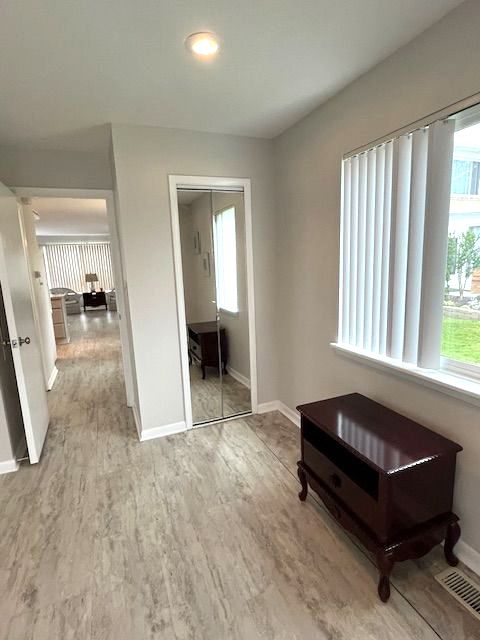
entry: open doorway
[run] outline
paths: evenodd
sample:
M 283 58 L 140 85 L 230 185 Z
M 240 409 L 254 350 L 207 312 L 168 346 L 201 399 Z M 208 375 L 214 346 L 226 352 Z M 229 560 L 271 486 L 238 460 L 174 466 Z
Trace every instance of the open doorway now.
M 48 396 L 50 420 L 49 432 L 55 441 L 55 431 L 67 429 L 71 443 L 75 443 L 75 427 L 81 425 L 86 451 L 88 443 L 88 430 L 85 426 L 92 422 L 92 444 L 99 423 L 119 424 L 123 421 L 125 435 L 131 440 L 137 437 L 132 415 L 126 408 L 133 405 L 133 397 L 128 316 L 124 313 L 127 293 L 124 283 L 118 236 L 111 192 L 17 189 L 21 230 L 30 279 L 30 288 L 36 335 L 39 343 L 44 377 L 44 390 L 52 391 Z M 32 461 L 38 462 L 45 435 L 37 448 L 37 454 Z
M 54 336 L 60 358 L 70 351 L 81 358 L 86 337 L 97 344 L 100 353 L 106 349 L 101 343 L 107 341 L 120 343 L 115 282 L 106 201 L 101 198 L 59 198 L 35 197 L 30 199 L 31 214 L 34 218 L 36 241 L 44 265 L 46 285 L 50 296 Z M 73 343 L 73 349 L 59 348 Z

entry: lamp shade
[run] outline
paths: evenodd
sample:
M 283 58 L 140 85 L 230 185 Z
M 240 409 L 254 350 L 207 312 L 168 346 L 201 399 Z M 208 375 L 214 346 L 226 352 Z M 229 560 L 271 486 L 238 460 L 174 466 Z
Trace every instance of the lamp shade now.
M 91 282 L 96 282 L 99 280 L 97 274 L 95 273 L 89 273 L 85 274 L 85 281 L 88 282 L 93 283 Z

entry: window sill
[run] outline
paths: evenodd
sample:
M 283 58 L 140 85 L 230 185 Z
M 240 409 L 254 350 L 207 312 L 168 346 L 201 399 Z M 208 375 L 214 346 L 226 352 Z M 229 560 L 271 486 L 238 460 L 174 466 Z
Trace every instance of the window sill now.
M 422 369 L 413 365 L 406 364 L 385 356 L 377 355 L 346 345 L 338 343 L 331 343 L 332 347 L 340 354 L 369 365 L 378 369 L 385 370 L 400 377 L 405 378 L 449 395 L 474 405 L 480 406 L 480 382 L 441 370 Z
M 239 315 L 239 311 L 233 311 L 225 309 L 221 307 L 219 309 L 220 313 L 227 315 L 236 317 L 237 316 Z

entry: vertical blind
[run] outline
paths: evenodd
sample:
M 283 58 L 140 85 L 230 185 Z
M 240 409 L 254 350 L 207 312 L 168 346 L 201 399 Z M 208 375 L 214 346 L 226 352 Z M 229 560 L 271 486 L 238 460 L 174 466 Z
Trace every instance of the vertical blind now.
M 110 242 L 98 242 L 96 243 L 80 243 L 46 244 L 43 248 L 48 284 L 49 288 L 66 287 L 80 293 L 88 289 L 85 280 L 85 273 L 96 273 L 99 279 L 99 286 L 106 290 L 114 288 L 114 283 L 110 247 Z
M 339 342 L 375 354 L 387 356 L 426 368 L 438 368 L 440 364 L 440 350 L 448 229 L 449 205 L 455 121 L 444 119 L 344 160 L 342 178 L 341 250 L 340 267 Z

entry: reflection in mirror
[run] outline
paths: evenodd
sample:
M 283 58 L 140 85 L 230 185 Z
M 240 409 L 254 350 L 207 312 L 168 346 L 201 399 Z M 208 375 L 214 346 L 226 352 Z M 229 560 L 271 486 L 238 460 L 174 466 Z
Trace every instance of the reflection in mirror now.
M 250 368 L 246 266 L 244 199 L 241 192 L 220 192 L 189 190 L 179 190 L 178 195 L 185 305 L 187 324 L 189 363 L 193 420 L 194 425 L 251 411 L 250 388 Z

